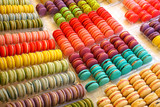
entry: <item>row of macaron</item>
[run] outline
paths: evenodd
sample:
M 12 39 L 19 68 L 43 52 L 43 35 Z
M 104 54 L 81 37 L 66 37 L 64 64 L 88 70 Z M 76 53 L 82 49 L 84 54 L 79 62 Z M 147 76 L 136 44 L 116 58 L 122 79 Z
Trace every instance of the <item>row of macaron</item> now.
M 80 79 L 81 80 L 87 80 L 91 75 L 92 73 L 92 75 L 97 82 L 98 84 L 98 86 L 102 86 L 109 82 L 109 78 L 108 77 L 101 66 L 97 64 L 97 61 L 92 57 L 89 58 L 88 56 L 93 56 L 93 54 L 92 54 L 88 51 L 87 53 L 88 47 L 87 49 L 85 48 L 80 51 L 81 53 L 83 50 L 83 54 L 85 50 L 87 52 L 84 54 L 83 61 L 81 58 L 78 53 L 75 53 L 70 56 L 69 55 L 69 60 L 75 70 L 78 75 L 78 76 Z M 87 67 L 89 68 L 90 66 L 90 72 L 87 68 Z M 85 61 L 86 65 L 84 63 Z M 94 89 L 96 89 L 95 87 Z M 88 92 L 90 92 L 89 90 Z
M 3 57 L 18 55 L 20 55 L 24 53 L 28 53 L 33 52 L 42 51 L 55 49 L 55 44 L 54 39 L 48 39 L 50 40 L 45 40 L 33 42 L 27 43 L 28 42 L 24 42 L 21 44 L 10 45 L 6 46 L 7 45 L 0 46 L 0 56 Z
M 46 30 L 44 31 L 38 31 L 28 32 L 22 33 L 24 32 L 19 33 L 15 33 L 11 34 L 12 33 L 7 33 L 3 35 L 0 35 L 0 39 L 1 43 L 0 41 L 0 46 L 5 45 L 16 44 L 25 42 L 30 43 L 28 42 L 33 42 L 45 40 L 49 40 L 50 36 L 48 31 Z
M 79 20 L 75 19 L 77 18 L 72 18 L 69 23 L 68 25 L 67 22 L 64 22 L 60 24 L 60 27 L 64 34 L 66 35 L 71 33 L 68 31 L 72 30 L 73 32 L 75 31 L 84 43 L 86 46 L 91 45 L 94 43 L 93 38 L 95 39 L 95 42 L 98 42 L 103 40 L 105 35 L 107 37 L 113 35 L 113 30 L 114 30 L 114 33 L 118 33 L 122 31 L 123 29 L 123 28 L 113 17 L 109 16 L 110 18 L 109 22 L 107 23 L 111 26 L 112 30 L 111 28 L 110 30 L 112 33 L 110 33 L 108 32 L 108 28 L 110 28 L 104 20 L 93 11 L 89 13 L 89 16 L 88 16 L 85 14 L 83 14 L 79 16 Z M 97 16 L 96 19 L 100 19 L 104 21 L 105 25 L 109 27 L 107 28 L 108 27 L 103 27 L 103 29 L 100 28 L 102 28 L 101 24 L 98 28 L 93 24 L 89 17 L 90 16 L 91 18 L 92 14 L 96 15 Z M 83 37 L 78 31 L 82 29 L 84 29 L 84 26 L 88 31 L 89 33 L 86 32 L 86 37 Z M 100 11 L 105 10 L 104 8 L 99 8 L 97 11 L 97 12 L 99 15 Z M 56 34 L 53 33 L 53 36 L 56 37 Z M 115 23 L 113 27 L 112 21 L 113 22 Z M 107 11 L 105 11 L 105 14 L 107 14 Z M 102 30 L 102 33 L 103 31 L 104 35 L 101 33 Z M 70 24 L 70 26 L 72 27 L 68 28 Z M 90 25 L 91 26 L 86 26 L 86 25 Z M 99 28 L 98 30 L 99 27 L 101 30 L 100 32 Z M 99 22 L 98 20 L 96 23 Z M 82 22 L 82 26 L 81 24 Z M 89 36 L 90 34 L 91 36 Z M 92 38 L 90 37 L 92 36 Z M 68 30 L 69 29 L 71 30 Z
M 148 39 L 149 37 L 149 40 L 151 40 L 153 44 L 159 48 L 160 48 L 160 44 L 159 46 L 160 42 L 159 43 L 160 37 L 160 35 L 159 37 L 160 33 L 159 34 L 160 26 L 160 21 L 159 23 L 160 20 L 154 20 L 148 23 L 145 23 L 141 25 L 140 30 Z
M 75 82 L 76 78 L 76 77 L 72 71 L 68 71 L 67 73 L 63 73 L 50 76 L 34 80 L 23 83 L 20 83 L 15 85 L 11 85 L 1 89 L 0 90 L 2 92 L 1 94 L 1 98 L 0 98 L 2 102 L 7 102 L 10 100 L 8 99 L 14 100 L 18 98 L 22 98 L 26 96 L 27 95 L 29 96 L 35 94 L 35 93 L 39 93 L 43 91 L 50 90 L 63 86 L 67 85 L 68 84 L 73 84 Z M 5 96 L 2 95 L 4 94 Z
M 30 4 L 30 0 L 0 0 L 0 5 L 29 5 Z
M 44 107 L 57 106 L 58 104 L 62 104 L 68 102 L 81 98 L 83 98 L 85 94 L 85 91 L 83 86 L 81 85 L 83 84 L 76 84 L 78 85 L 74 85 L 68 88 L 60 89 L 56 91 L 51 91 L 47 93 L 44 93 L 40 95 L 38 95 L 32 98 L 28 98 L 23 100 L 20 100 L 14 103 L 10 102 L 12 103 L 6 103 L 7 107 L 20 107 L 16 105 L 20 105 L 18 104 L 28 107 Z
M 0 57 L 0 70 L 5 70 L 9 69 L 20 68 L 24 66 L 28 66 L 33 65 L 45 63 L 47 62 L 51 62 L 57 60 L 61 60 L 62 58 L 62 54 L 61 50 L 57 49 L 56 50 L 52 50 L 39 52 L 27 54 L 18 55 L 5 57 Z
M 155 17 L 159 15 L 160 13 L 158 8 L 157 5 L 152 4 L 155 6 L 150 5 L 153 3 L 143 0 L 139 1 L 135 0 L 124 0 L 123 3 L 129 10 L 130 8 L 129 12 L 128 10 L 125 16 L 128 20 L 134 23 L 138 21 L 140 19 L 142 20 L 140 21 L 146 22 L 144 21 L 149 21 L 150 19 Z M 160 3 L 158 0 L 157 3 Z
M 64 72 L 68 70 L 69 66 L 68 61 L 64 59 L 63 60 L 51 62 L 46 63 L 38 65 L 34 65 L 29 67 L 19 68 L 21 69 L 10 70 L 2 72 L 1 70 L 0 75 L 0 84 L 2 85 L 6 85 L 10 83 L 11 84 L 18 81 L 19 82 L 26 80 L 24 79 L 29 80 L 35 78 L 42 77 L 40 76 L 45 76 L 58 73 Z
M 57 13 L 58 11 L 59 13 L 59 10 L 56 6 L 52 1 L 48 1 L 44 4 L 46 5 L 44 5 L 40 3 L 36 5 L 36 10 L 40 16 L 45 16 L 48 11 L 49 14 L 53 14 L 53 15 Z
M 34 11 L 34 6 L 32 5 L 0 5 L 0 9 L 1 9 L 0 13 L 3 14 L 16 13 L 33 13 Z
M 11 13 L 9 14 L 0 14 L 0 21 L 7 21 L 20 20 L 25 20 L 30 19 L 30 20 L 34 19 L 38 19 L 39 17 L 37 13 L 17 13 L 13 14 L 15 13 Z
M 113 102 L 123 96 L 127 98 L 126 99 L 130 105 L 134 107 L 141 106 L 145 106 L 146 104 L 152 107 L 151 105 L 156 104 L 154 103 L 158 101 L 157 100 L 159 96 L 159 90 L 160 83 L 159 79 L 157 79 L 156 75 L 153 73 L 151 72 L 154 72 L 150 70 L 155 69 L 153 70 L 156 71 L 157 67 L 159 67 L 160 64 L 158 63 L 157 63 L 151 66 L 151 69 L 146 69 L 142 70 L 139 74 L 136 73 L 132 75 L 128 79 L 122 79 L 117 83 L 117 87 L 116 85 L 112 85 L 108 87 L 107 88 L 105 91 L 106 95 L 110 98 L 111 102 Z M 100 103 L 103 105 L 106 103 L 104 101 L 104 104 Z M 144 100 L 139 98 L 144 98 Z M 124 103 L 125 105 L 122 106 L 125 106 L 127 103 L 127 101 L 126 104 Z M 151 92 L 152 90 L 152 94 Z M 138 102 L 140 103 L 137 103 Z M 153 104 L 152 103 L 153 101 Z
M 60 27 L 63 32 L 61 35 L 57 32 L 61 32 L 60 30 L 56 30 L 53 32 L 53 36 L 57 42 L 57 43 L 62 40 L 58 38 L 62 38 L 66 39 L 63 41 L 67 42 L 66 44 L 69 44 L 70 41 L 71 45 L 66 48 L 63 51 L 65 55 L 72 54 L 73 50 L 74 47 L 75 51 L 77 51 L 84 47 L 84 43 L 87 46 L 92 45 L 94 42 L 93 37 L 95 40 L 95 42 L 98 42 L 103 40 L 104 39 L 104 35 L 102 33 L 92 22 L 86 14 L 82 14 L 81 16 L 80 14 L 79 20 L 80 18 L 80 22 L 78 22 L 78 19 L 74 18 L 71 19 L 69 23 L 71 24 L 69 24 L 66 22 L 61 23 Z M 74 36 L 74 41 L 79 41 L 79 44 L 75 45 L 73 44 L 75 44 L 71 38 L 71 37 L 73 38 Z M 85 25 L 82 19 L 84 19 L 87 18 L 88 20 Z M 85 27 L 86 24 L 87 24 L 89 24 L 87 23 L 88 21 L 91 26 Z M 116 26 L 121 28 L 122 27 L 122 29 L 118 31 L 122 31 L 121 30 L 124 28 L 120 25 Z M 84 27 L 89 31 L 87 32 L 84 28 Z M 60 48 L 63 48 L 62 44 L 61 47 L 59 44 Z M 81 36 L 85 34 L 87 36 L 83 37 L 85 36 Z M 71 50 L 71 46 L 72 44 L 73 48 Z M 67 52 L 66 54 L 66 50 L 68 53 L 68 50 L 70 50 L 68 54 Z M 83 26 L 79 23 L 81 22 L 83 25 Z M 117 23 L 115 20 L 114 22 L 117 24 Z M 118 33 L 117 31 L 116 29 L 116 33 Z M 64 36 L 63 33 L 66 34 Z M 108 29 L 103 28 L 106 30 Z M 85 31 L 86 33 L 82 32 Z M 69 26 L 70 25 L 72 26 Z M 81 30 L 82 29 L 84 30 Z M 71 35 L 73 36 L 70 36 Z M 66 35 L 66 38 L 65 37 Z M 68 41 L 67 40 L 68 38 Z M 78 45 L 80 46 L 77 46 Z
M 32 28 L 39 28 L 43 27 L 43 24 L 41 19 L 39 17 L 38 19 L 34 19 L 30 20 L 30 19 L 25 20 L 21 20 L 9 21 L 0 21 L 0 27 L 1 25 L 0 30 L 1 31 L 14 30 L 21 29 L 25 29 L 29 28 L 27 29 Z
M 128 38 L 129 36 L 132 38 L 128 40 L 130 41 L 131 39 L 134 40 L 135 40 L 133 36 L 132 36 L 127 32 L 123 32 L 119 37 L 117 36 L 114 37 L 110 39 L 110 42 L 106 40 L 104 41 L 99 45 L 95 45 L 90 49 L 86 47 L 80 50 L 79 52 L 80 56 L 77 54 L 72 54 L 69 58 L 69 59 L 76 71 L 78 74 L 81 70 L 85 70 L 83 69 L 75 69 L 77 68 L 76 64 L 77 65 L 85 63 L 87 67 L 83 67 L 86 68 L 90 68 L 91 67 L 87 61 L 89 58 L 96 60 L 94 61 L 90 61 L 95 63 L 92 64 L 101 64 L 101 65 L 108 75 L 109 72 L 107 71 L 110 64 L 111 64 L 113 68 L 114 63 L 121 72 L 119 76 L 120 76 L 122 72 L 122 76 L 123 75 L 129 72 L 133 69 L 139 68 L 143 64 L 149 63 L 152 59 L 151 55 L 140 45 L 138 43 L 132 50 L 132 51 L 128 48 L 125 50 L 118 50 L 113 47 L 117 47 L 116 48 L 121 44 L 118 44 L 123 42 L 123 44 L 124 44 L 128 42 L 127 39 L 125 39 L 127 37 Z M 121 40 L 120 37 L 124 40 L 125 41 Z M 111 60 L 111 61 L 107 58 L 109 57 Z M 125 38 L 124 37 L 126 33 L 126 36 Z M 118 38 L 120 39 L 117 39 L 116 41 L 116 38 Z M 114 45 L 110 44 L 113 43 Z M 121 54 L 121 55 L 119 54 L 120 52 Z M 120 42 L 115 42 L 118 41 Z M 80 57 L 81 55 L 81 59 Z M 81 68 L 83 68 L 82 66 Z M 140 58 L 137 58 L 138 57 Z M 76 61 L 73 61 L 74 60 Z M 118 78 L 118 75 L 117 76 Z
M 87 98 L 86 99 L 80 100 L 76 102 L 72 103 L 68 105 L 63 106 L 66 107 L 74 107 L 72 106 L 77 107 L 87 107 L 85 106 L 90 107 L 94 107 L 94 105 L 91 99 Z
M 88 13 L 92 11 L 92 8 L 88 5 L 86 1 L 82 0 L 78 2 L 78 7 L 74 2 L 74 0 L 72 4 L 71 2 L 69 6 L 68 7 L 70 8 L 68 8 L 65 6 L 60 8 L 60 13 L 56 13 L 54 16 L 54 20 L 58 26 L 63 22 L 67 21 L 71 21 L 69 20 L 75 17 L 74 16 L 78 18 L 82 13 L 83 10 L 84 13 Z M 96 0 L 95 0 L 93 1 L 92 1 L 91 5 L 92 4 L 93 7 L 93 10 L 97 10 L 100 6 L 97 2 Z M 87 2 L 90 3 L 90 1 Z M 79 8 L 80 6 L 81 10 Z M 93 5 L 92 3 L 94 3 Z

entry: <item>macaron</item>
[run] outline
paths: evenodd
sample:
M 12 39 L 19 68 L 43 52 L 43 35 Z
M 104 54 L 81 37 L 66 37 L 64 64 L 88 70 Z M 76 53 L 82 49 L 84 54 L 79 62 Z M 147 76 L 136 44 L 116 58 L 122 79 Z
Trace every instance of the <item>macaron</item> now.
M 120 98 L 113 103 L 115 104 L 113 104 L 115 107 L 124 106 L 128 104 L 128 101 L 123 97 L 121 98 Z
M 130 93 L 126 98 L 129 104 L 132 104 L 135 100 L 139 99 L 140 96 L 139 95 L 135 90 L 134 92 Z
M 132 85 L 127 85 L 121 89 L 121 91 L 122 95 L 126 97 L 127 96 L 133 92 L 134 92 L 134 87 L 133 89 Z
M 86 70 L 82 70 L 78 75 L 78 76 L 80 79 L 81 80 L 87 80 L 91 75 L 91 74 L 88 69 L 84 69 Z
M 146 104 L 146 102 L 142 99 L 138 99 L 134 101 L 131 105 L 133 107 L 141 106 L 145 106 Z
M 111 101 L 110 100 L 108 97 L 104 97 L 100 98 L 97 102 L 97 106 L 99 107 L 102 107 L 108 104 L 110 104 Z
M 129 85 L 129 81 L 126 79 L 121 79 L 117 84 L 118 89 L 120 89 L 120 90 L 124 87 L 128 85 Z
M 85 87 L 85 89 L 89 92 L 96 90 L 99 86 L 96 82 L 97 81 L 91 81 L 87 83 Z
M 111 101 L 113 103 L 120 98 L 122 98 L 122 95 L 120 91 L 115 91 L 109 95 L 109 98 Z
M 143 86 L 146 85 L 145 81 L 142 79 L 138 79 L 140 80 L 135 81 L 133 84 L 134 89 L 137 90 Z
M 142 87 L 138 89 L 138 94 L 143 98 L 149 94 L 151 93 L 151 89 L 146 85 L 142 86 Z
M 113 92 L 118 91 L 118 87 L 115 85 L 111 85 L 109 86 L 104 90 L 106 91 L 104 91 L 107 96 L 110 96 Z
M 160 105 L 159 103 L 160 101 L 158 100 L 157 100 L 153 102 L 148 106 L 151 107 L 155 107 Z
M 151 93 L 147 95 L 144 99 L 144 101 L 147 103 L 145 104 L 150 104 L 159 98 L 158 97 L 156 94 L 157 93 Z

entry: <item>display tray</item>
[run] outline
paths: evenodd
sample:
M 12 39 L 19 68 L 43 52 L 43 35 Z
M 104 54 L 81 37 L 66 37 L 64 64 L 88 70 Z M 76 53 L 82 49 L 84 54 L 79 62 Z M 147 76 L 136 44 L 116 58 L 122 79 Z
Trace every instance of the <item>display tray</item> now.
M 101 2 L 100 5 L 110 12 L 110 14 L 125 28 L 123 29 L 127 31 L 132 35 L 133 35 L 142 46 L 152 55 L 153 59 L 149 64 L 144 65 L 138 69 L 134 70 L 133 70 L 129 73 L 120 77 L 119 79 L 112 81 L 111 81 L 107 84 L 98 88 L 98 89 L 90 93 L 86 92 L 85 98 L 89 98 L 94 102 L 94 106 L 96 107 L 97 105 L 96 103 L 98 99 L 104 96 L 106 96 L 104 92 L 104 91 L 107 87 L 108 86 L 112 84 L 116 84 L 119 80 L 123 78 L 127 78 L 132 74 L 137 72 L 137 73 L 141 71 L 142 69 L 147 68 L 148 68 L 153 64 L 157 62 L 160 62 L 159 60 L 160 56 L 158 48 L 154 46 L 151 42 L 147 40 L 140 31 L 139 29 L 142 23 L 140 21 L 134 24 L 129 23 L 124 16 L 124 15 L 127 10 L 122 3 L 114 4 L 116 5 L 111 4 L 107 4 L 107 2 Z M 57 29 L 59 29 L 55 22 L 54 23 L 53 16 L 49 15 L 44 16 L 46 17 L 41 17 L 44 27 L 40 29 L 37 29 L 38 30 L 48 30 L 50 34 L 51 38 L 53 38 L 52 35 L 53 31 Z M 91 76 L 87 81 L 80 81 L 78 77 L 76 83 L 82 83 L 84 87 L 89 81 L 94 80 Z M 36 4 L 40 3 L 40 0 L 31 0 L 31 4 L 33 4 L 36 8 Z M 30 31 L 34 30 L 33 31 L 36 29 L 28 29 L 30 30 L 22 30 L 18 31 L 18 30 L 11 32 L 19 32 Z M 68 103 L 66 103 L 63 105 L 58 105 L 58 107 L 63 107 L 64 105 L 72 103 L 78 101 L 76 100 L 73 101 Z M 1 105 L 0 107 L 4 107 L 5 105 L 5 103 L 0 103 Z M 71 65 L 70 66 L 69 70 L 74 70 Z M 0 34 L 4 34 L 6 32 L 0 32 Z M 28 97 L 33 97 L 35 94 L 31 96 Z M 60 87 L 60 88 L 64 88 L 65 87 Z M 70 87 L 68 86 L 70 85 L 66 86 L 66 87 Z M 59 46 L 55 47 L 58 48 L 58 47 Z M 0 88 L 2 88 L 1 85 Z M 44 92 L 39 93 L 40 94 Z M 56 90 L 58 89 L 53 89 Z M 49 91 L 44 91 L 47 92 Z M 17 84 L 16 82 L 15 84 Z M 23 99 L 25 99 L 24 97 Z

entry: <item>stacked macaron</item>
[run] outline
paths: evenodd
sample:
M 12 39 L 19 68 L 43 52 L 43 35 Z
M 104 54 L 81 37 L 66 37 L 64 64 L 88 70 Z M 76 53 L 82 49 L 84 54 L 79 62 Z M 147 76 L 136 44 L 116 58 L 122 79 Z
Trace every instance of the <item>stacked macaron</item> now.
M 143 65 L 144 64 L 148 63 L 152 61 L 152 56 L 141 46 L 138 42 L 129 32 L 125 31 L 120 34 L 120 38 L 124 41 L 133 52 L 135 55 L 143 61 Z
M 0 9 L 1 9 L 0 13 L 3 14 L 16 13 L 33 13 L 34 11 L 34 6 L 32 5 L 0 5 Z
M 114 47 L 118 50 L 118 52 L 122 54 L 122 55 L 127 61 L 131 66 L 132 64 L 132 68 L 135 69 L 136 69 L 142 66 L 143 63 L 141 59 L 140 58 L 136 58 L 138 57 L 129 49 L 128 45 L 126 45 L 124 41 L 118 36 L 115 36 L 111 38 L 110 41 L 113 45 L 114 43 Z M 133 44 L 131 44 L 131 47 L 136 46 Z
M 85 0 L 81 0 L 77 2 L 76 2 L 79 7 L 80 7 L 83 12 L 87 14 L 92 11 L 92 7 L 91 9 L 90 4 L 89 6 Z M 97 8 L 96 4 L 95 7 L 96 8 Z
M 43 24 L 41 19 L 39 18 L 37 19 L 31 19 L 33 20 L 29 19 L 25 20 L 20 20 L 6 21 L 0 21 L 0 24 L 1 28 L 0 26 L 0 31 L 13 30 L 21 29 L 34 28 L 39 28 L 43 27 Z
M 152 22 L 142 24 L 140 28 L 140 31 L 143 32 L 144 35 L 151 40 L 153 44 L 159 48 L 160 48 L 160 44 L 159 40 L 160 36 L 159 37 L 160 33 L 159 34 L 160 26 L 160 21 L 159 23 L 160 20 L 155 20 L 151 21 Z
M 38 65 L 34 65 L 29 67 L 26 67 L 14 70 L 10 70 L 2 72 L 0 72 L 0 84 L 3 85 L 7 85 L 9 83 L 13 83 L 18 81 L 21 82 L 19 81 L 29 80 L 35 78 L 39 78 L 37 77 L 43 76 L 59 73 L 64 72 L 68 70 L 69 65 L 67 60 L 63 59 L 63 60 L 51 62 L 46 63 Z
M 55 4 L 51 1 L 47 1 L 46 3 L 45 1 L 45 5 L 41 4 L 42 3 L 37 4 L 36 9 L 39 15 L 42 16 L 46 15 L 47 11 L 48 11 L 49 14 L 53 14 L 53 15 L 59 12 L 59 11 Z
M 70 43 L 61 30 L 56 30 L 53 32 L 53 36 L 57 43 L 60 48 L 65 56 L 68 56 L 74 53 L 74 49 Z
M 45 4 L 45 6 L 46 8 L 50 15 L 51 14 L 55 14 L 59 11 L 55 4 L 51 1 L 47 1 Z
M 73 54 L 69 56 L 69 60 L 75 70 L 78 75 L 78 76 L 80 79 L 81 80 L 87 80 L 91 75 L 91 74 L 87 68 L 87 67 L 83 62 L 83 61 L 79 55 L 78 53 L 73 53 Z
M 62 58 L 62 54 L 61 50 L 57 49 L 56 50 L 52 50 L 40 52 L 32 53 L 29 57 L 29 54 L 15 55 L 16 56 L 1 57 L 0 60 L 0 68 L 1 70 L 5 70 L 9 68 L 10 69 L 14 69 L 15 67 L 18 68 L 25 66 L 28 66 L 32 64 L 40 64 L 48 62 L 51 62 L 57 60 L 61 60 Z
M 111 85 L 109 86 L 105 89 L 105 93 L 112 103 L 114 107 L 125 107 L 128 103 L 128 102 L 124 96 L 123 98 L 123 96 L 120 91 L 119 91 L 117 86 L 115 85 Z
M 69 6 L 68 6 L 73 15 L 77 18 L 83 13 L 80 8 L 75 4 L 77 3 L 70 3 Z M 67 0 L 68 3 L 70 0 Z
M 30 19 L 30 20 L 34 19 L 38 19 L 39 18 L 37 14 L 38 13 L 17 13 L 13 14 L 15 13 L 12 13 L 8 14 L 0 14 L 0 21 L 11 21 L 15 20 L 13 21 L 18 20 L 25 20 Z
M 90 98 L 85 98 L 87 99 L 80 100 L 74 103 L 64 106 L 65 107 L 73 107 L 71 106 L 78 107 L 83 107 L 88 106 L 89 107 L 93 107 L 94 105 L 92 101 L 93 100 L 88 99 Z
M 92 36 L 95 40 L 95 42 L 99 42 L 103 40 L 105 36 L 103 34 L 97 27 L 96 24 L 95 26 L 93 22 L 92 22 L 87 14 L 81 14 L 78 19 L 79 19 L 79 20 L 81 23 Z
M 40 16 L 45 16 L 47 12 L 47 10 L 45 6 L 43 4 L 39 3 L 38 5 L 37 3 L 36 10 Z
M 90 6 L 92 9 L 93 10 L 97 10 L 100 6 L 100 4 L 95 0 L 86 0 L 86 1 Z
M 56 13 L 53 18 L 55 22 L 59 27 L 62 22 L 66 22 L 65 18 L 63 17 L 61 13 Z
M 100 107 L 105 107 L 103 106 L 108 107 L 113 107 L 113 105 L 111 103 L 110 99 L 107 97 L 101 97 L 97 102 L 97 106 Z
M 62 15 L 66 20 L 66 21 L 70 21 L 73 17 L 74 19 L 74 16 L 70 10 L 66 7 L 62 7 L 60 10 L 60 12 Z
M 99 28 L 106 38 L 108 38 L 114 34 L 114 32 L 104 19 L 98 15 L 95 11 L 91 11 L 91 13 L 90 11 L 88 15 L 89 17 L 95 25 Z
M 109 41 L 106 40 L 100 43 L 102 44 L 100 44 L 101 48 L 103 48 L 106 53 L 108 54 L 109 58 L 111 58 L 111 60 L 121 72 L 122 75 L 129 73 L 132 69 L 132 66 L 128 63 L 127 62 L 121 55 L 120 53 L 119 55 L 117 49 L 114 48 L 114 44 L 113 46 Z M 108 72 L 110 71 L 107 71 L 107 67 L 106 69 L 107 64 L 103 63 L 106 65 L 102 65 L 106 70 L 106 72 Z M 117 44 L 116 47 L 118 46 Z M 110 62 L 109 59 L 108 61 Z M 110 64 L 109 62 L 108 64 Z
M 63 32 L 69 41 L 72 45 L 76 52 L 77 51 L 78 51 L 84 47 L 85 47 L 84 43 L 82 41 L 79 37 L 75 32 L 71 26 L 70 26 L 68 22 L 65 22 L 61 23 L 60 27 Z
M 98 15 L 102 17 L 112 29 L 113 30 L 115 34 L 119 33 L 123 30 L 123 26 L 116 20 L 115 20 L 107 10 L 102 7 L 98 8 L 100 9 L 96 9 L 98 10 L 96 11 Z
M 61 8 L 66 7 L 67 7 L 63 1 L 61 0 L 54 0 L 54 2 L 58 9 L 61 10 Z
M 29 43 L 25 42 L 21 43 L 23 44 L 19 44 L 4 46 L 6 45 L 0 46 L 0 56 L 3 57 L 18 55 L 20 55 L 24 53 L 36 52 L 37 51 L 42 51 L 55 49 L 55 44 L 54 39 L 49 39 L 51 40 L 47 40 L 32 42 Z
M 157 5 L 155 5 L 156 2 L 156 4 L 160 3 L 159 1 L 154 2 L 154 4 L 148 1 L 143 0 L 139 1 L 135 0 L 124 0 L 123 3 L 128 9 L 131 9 L 126 13 L 125 17 L 130 21 L 134 23 L 138 21 L 139 17 L 141 20 L 141 21 L 146 22 L 144 21 L 149 21 L 150 19 L 155 17 L 159 15 L 160 13 L 159 8 L 157 11 Z
M 126 19 L 130 22 L 132 23 L 136 23 L 139 19 L 139 18 L 138 14 L 137 14 L 131 10 L 128 10 L 125 14 Z
M 76 99 L 83 98 L 85 94 L 85 91 L 83 86 L 81 85 L 83 84 L 77 84 L 79 85 L 74 85 L 69 88 L 65 88 L 60 90 L 48 92 L 49 93 L 45 93 L 41 95 L 38 95 L 32 98 L 28 98 L 24 100 L 20 100 L 14 103 L 8 103 L 5 105 L 10 106 L 19 104 L 29 107 L 35 106 L 38 107 L 46 107 L 55 106 L 59 104 L 63 104 L 63 103 L 71 101 Z M 15 94 L 16 90 L 15 88 L 10 88 L 10 91 L 14 93 L 11 95 Z M 91 104 L 93 103 L 89 102 L 91 103 L 88 102 L 91 100 L 87 99 L 86 98 L 85 103 Z M 2 98 L 6 99 L 6 96 L 4 95 L 5 94 L 3 93 L 7 91 L 3 91 L 2 94 L 3 94 Z
M 160 64 L 160 63 L 156 63 L 154 64 L 150 67 L 150 68 L 152 72 L 156 74 L 157 78 L 160 79 L 160 72 L 159 74 L 160 70 L 159 72 Z
M 63 0 L 63 1 L 67 6 L 68 8 L 70 4 L 75 4 L 74 0 Z
M 30 4 L 30 0 L 0 0 L 0 5 L 29 5 Z
M 79 21 L 77 18 L 72 18 L 69 23 L 70 25 L 78 35 L 85 45 L 86 46 L 90 46 L 94 44 L 95 42 L 95 41 L 90 34 L 83 26 Z
M 25 42 L 30 43 L 28 42 L 33 42 L 45 40 L 49 40 L 49 32 L 47 31 L 36 31 L 32 32 L 19 33 L 9 34 L 11 33 L 7 33 L 4 35 L 0 35 L 0 39 L 1 43 L 0 41 L 0 46 L 4 45 L 8 45 L 21 43 Z

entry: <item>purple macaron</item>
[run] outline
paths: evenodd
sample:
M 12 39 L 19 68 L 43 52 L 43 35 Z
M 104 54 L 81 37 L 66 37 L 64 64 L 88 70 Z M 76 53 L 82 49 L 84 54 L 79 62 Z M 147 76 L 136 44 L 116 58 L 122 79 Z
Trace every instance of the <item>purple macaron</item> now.
M 98 62 L 96 59 L 92 58 L 88 59 L 90 60 L 87 60 L 86 64 L 88 68 L 90 68 L 94 65 L 99 63 Z
M 150 27 L 148 27 L 144 32 L 145 35 L 148 36 L 155 31 L 154 28 Z
M 73 60 L 77 58 L 81 58 L 80 57 L 78 53 L 73 53 L 73 54 L 69 56 L 69 60 L 71 64 Z
M 80 58 L 76 58 L 78 59 L 75 59 L 72 63 L 73 68 L 77 68 L 78 65 L 83 64 L 83 62 Z
M 72 100 L 73 100 L 73 93 L 71 89 L 70 88 L 67 88 L 63 89 L 66 94 L 66 101 L 68 102 Z
M 36 7 L 36 9 L 39 15 L 42 16 L 46 15 L 47 11 L 47 10 L 43 4 L 38 4 Z
M 147 37 L 152 41 L 156 36 L 160 35 L 159 32 L 154 32 L 152 33 Z
M 111 37 L 110 41 L 113 45 L 114 43 L 115 42 L 118 40 L 121 40 L 119 36 L 115 36 Z
M 66 94 L 64 90 L 58 90 L 57 93 L 59 97 L 59 104 L 64 104 L 62 103 L 66 102 Z
M 140 30 L 142 32 L 143 32 L 148 28 L 150 27 L 148 23 L 145 23 L 141 25 Z
M 94 58 L 94 55 L 91 53 L 85 53 L 83 56 L 83 60 L 85 63 L 88 59 L 93 58 Z
M 97 59 L 100 65 L 104 60 L 108 59 L 108 55 L 104 52 L 102 53 L 100 53 L 97 57 Z
M 77 74 L 78 74 L 83 70 L 87 69 L 87 67 L 83 64 L 81 64 L 77 66 L 76 69 L 75 69 Z
M 91 52 L 89 48 L 87 47 L 85 47 L 79 51 L 80 56 L 81 56 L 82 58 L 85 53 L 90 53 Z
M 123 53 L 124 50 L 129 49 L 127 45 L 125 44 L 121 44 L 118 48 L 119 53 Z
M 107 40 L 106 40 L 102 42 L 101 41 L 100 47 L 103 48 L 104 48 L 105 44 L 106 45 L 111 43 Z

